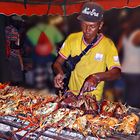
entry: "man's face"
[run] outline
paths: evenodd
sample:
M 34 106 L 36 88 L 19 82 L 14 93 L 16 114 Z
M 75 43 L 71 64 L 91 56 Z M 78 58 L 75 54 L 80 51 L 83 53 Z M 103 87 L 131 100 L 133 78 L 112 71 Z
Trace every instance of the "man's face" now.
M 82 29 L 85 39 L 93 39 L 91 38 L 95 37 L 99 30 L 100 25 L 101 27 L 101 22 L 90 22 L 82 21 L 81 24 Z

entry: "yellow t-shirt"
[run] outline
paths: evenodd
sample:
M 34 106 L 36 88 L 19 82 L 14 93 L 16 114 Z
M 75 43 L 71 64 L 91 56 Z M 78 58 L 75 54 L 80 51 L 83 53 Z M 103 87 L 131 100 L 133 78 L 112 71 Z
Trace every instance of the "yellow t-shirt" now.
M 68 85 L 70 90 L 76 91 L 78 91 L 73 93 L 76 95 L 78 95 L 81 88 L 85 80 L 89 75 L 100 72 L 105 72 L 107 67 L 110 71 L 113 67 L 120 67 L 120 62 L 119 62 L 117 50 L 113 43 L 110 39 L 106 37 L 102 34 L 100 34 L 100 36 L 96 43 L 94 45 L 81 59 L 79 63 L 78 62 L 74 70 L 71 74 L 70 80 Z M 66 59 L 70 56 L 73 57 L 80 54 L 87 46 L 83 38 L 83 33 L 81 32 L 77 32 L 79 33 L 74 33 L 69 36 L 64 43 L 61 48 L 59 52 L 59 53 L 62 57 Z M 99 101 L 101 99 L 103 91 L 104 82 L 100 82 L 97 86 L 95 90 L 91 92 L 87 92 L 86 94 L 88 94 L 95 95 L 97 100 Z

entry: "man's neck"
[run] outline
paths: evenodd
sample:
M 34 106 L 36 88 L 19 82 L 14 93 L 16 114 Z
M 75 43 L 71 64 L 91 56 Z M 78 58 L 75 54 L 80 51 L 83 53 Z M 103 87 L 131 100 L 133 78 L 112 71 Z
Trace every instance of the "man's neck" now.
M 86 39 L 83 35 L 83 38 L 86 44 L 90 44 L 96 36 L 92 37 L 94 38 Z

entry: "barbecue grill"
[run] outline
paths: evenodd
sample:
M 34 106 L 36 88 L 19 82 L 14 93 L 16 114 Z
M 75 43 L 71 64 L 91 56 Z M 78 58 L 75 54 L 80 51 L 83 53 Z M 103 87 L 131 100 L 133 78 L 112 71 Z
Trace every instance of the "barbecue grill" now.
M 97 140 L 99 139 L 92 136 L 89 136 L 85 137 L 81 134 L 75 131 L 73 131 L 65 129 L 63 130 L 58 134 L 54 128 L 50 128 L 48 129 L 43 131 L 43 132 L 38 130 L 38 131 L 35 132 L 30 134 L 30 135 L 24 138 L 24 140 L 42 140 L 40 139 L 47 140 Z M 24 130 L 15 134 L 12 133 L 12 131 L 17 129 L 21 127 L 22 125 L 22 121 L 18 120 L 16 117 L 8 116 L 3 116 L 5 117 L 0 117 L 0 140 L 8 140 L 6 139 L 15 140 L 21 140 L 23 136 L 26 132 L 26 131 L 30 131 L 30 129 L 27 129 L 25 132 Z M 111 137 L 105 139 L 108 140 L 140 140 L 140 122 L 137 127 L 137 134 L 135 135 L 130 135 L 128 136 L 120 134 L 115 134 Z M 136 108 L 134 108 L 130 107 L 130 111 L 133 112 L 139 116 L 140 116 L 140 109 Z M 102 138 L 100 139 L 102 140 Z

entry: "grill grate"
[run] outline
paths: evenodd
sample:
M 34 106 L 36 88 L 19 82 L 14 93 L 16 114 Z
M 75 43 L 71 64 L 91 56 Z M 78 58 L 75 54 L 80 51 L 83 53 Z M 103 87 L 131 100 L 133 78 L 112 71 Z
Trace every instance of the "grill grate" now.
M 63 131 L 59 134 L 55 132 L 57 131 L 53 128 L 50 128 L 45 131 L 41 132 L 37 131 L 38 132 L 31 133 L 31 135 L 27 137 L 23 140 L 29 139 L 34 140 L 39 140 L 40 137 L 44 138 L 42 139 L 45 140 L 97 140 L 99 139 L 92 136 L 89 136 L 85 137 L 81 134 L 77 132 L 68 130 L 61 130 Z M 12 133 L 13 130 L 17 130 L 17 128 L 19 128 L 23 127 L 23 126 L 22 122 L 15 117 L 9 116 L 3 116 L 5 117 L 0 117 L 0 140 L 5 140 L 9 138 L 13 140 L 21 140 L 23 136 L 26 132 L 27 131 L 22 131 L 15 134 Z M 128 136 L 120 134 L 115 134 L 110 138 L 106 138 L 106 140 L 140 140 L 140 121 L 137 127 L 137 135 L 130 135 Z M 130 107 L 130 112 L 134 112 L 136 114 L 140 117 L 140 109 Z M 31 129 L 27 129 L 28 132 Z M 27 125 L 26 123 L 25 125 Z

